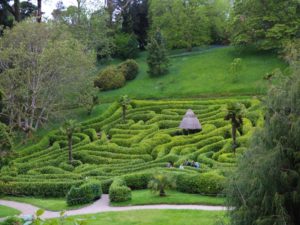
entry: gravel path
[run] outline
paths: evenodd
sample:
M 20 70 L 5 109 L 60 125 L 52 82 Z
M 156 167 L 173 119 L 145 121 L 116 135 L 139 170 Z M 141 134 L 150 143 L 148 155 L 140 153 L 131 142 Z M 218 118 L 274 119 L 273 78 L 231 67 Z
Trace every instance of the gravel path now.
M 101 198 L 90 205 L 79 209 L 71 210 L 66 211 L 65 215 L 69 216 L 74 215 L 78 215 L 98 213 L 102 212 L 121 211 L 135 210 L 150 209 L 181 209 L 200 210 L 217 211 L 222 210 L 226 210 L 226 207 L 222 206 L 217 206 L 195 205 L 169 205 L 165 204 L 155 205 L 128 206 L 120 207 L 113 207 L 109 205 L 109 198 L 107 194 L 103 194 Z M 31 214 L 32 216 L 38 209 L 38 207 L 33 206 L 29 204 L 12 201 L 0 200 L 0 205 L 3 205 L 18 209 L 21 212 L 21 216 L 27 215 Z M 59 217 L 59 212 L 49 211 L 45 211 L 42 217 L 43 219 L 50 218 L 54 218 Z

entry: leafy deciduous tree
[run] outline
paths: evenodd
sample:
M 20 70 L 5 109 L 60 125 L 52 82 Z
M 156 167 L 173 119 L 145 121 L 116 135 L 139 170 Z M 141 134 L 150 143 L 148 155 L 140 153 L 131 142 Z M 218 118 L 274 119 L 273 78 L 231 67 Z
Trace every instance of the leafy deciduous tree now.
M 70 36 L 63 28 L 52 24 L 37 23 L 31 20 L 19 23 L 11 30 L 5 30 L 4 35 L 0 42 L 1 53 L 0 58 L 0 66 L 3 71 L 0 77 L 0 87 L 4 94 L 4 108 L 3 112 L 9 119 L 9 126 L 20 128 L 29 135 L 33 131 L 37 130 L 40 125 L 47 120 L 50 115 L 56 115 L 61 107 L 67 104 L 70 104 L 83 87 L 86 73 L 93 67 L 93 56 L 84 51 L 84 47 Z
M 300 3 L 296 0 L 280 0 L 276 1 L 270 0 L 263 1 L 259 0 L 236 0 L 234 3 L 234 7 L 232 19 L 232 27 L 231 31 L 232 35 L 231 41 L 236 45 L 253 45 L 260 49 L 266 50 L 273 49 L 279 49 L 283 48 L 283 44 L 287 41 L 299 35 L 300 23 Z

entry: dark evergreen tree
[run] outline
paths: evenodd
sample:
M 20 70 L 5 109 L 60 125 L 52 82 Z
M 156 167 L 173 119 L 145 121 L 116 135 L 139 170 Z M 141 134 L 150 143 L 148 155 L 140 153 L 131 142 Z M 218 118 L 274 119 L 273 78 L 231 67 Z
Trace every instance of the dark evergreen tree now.
M 265 103 L 265 120 L 263 128 L 257 131 L 253 138 L 252 143 L 250 148 L 240 161 L 236 173 L 232 177 L 228 190 L 228 204 L 234 208 L 230 213 L 232 225 L 300 225 L 300 127 L 300 71 L 298 70 L 288 78 L 284 78 L 280 85 L 271 89 Z
M 162 34 L 158 31 L 157 31 L 153 37 L 151 37 L 150 41 L 147 46 L 148 54 L 147 58 L 148 68 L 149 68 L 148 72 L 150 76 L 157 76 L 165 74 L 168 72 L 169 62 L 168 55 L 167 57 L 167 52 Z
M 260 49 L 268 50 L 271 49 L 280 49 L 285 41 L 300 35 L 299 31 L 300 29 L 300 2 L 297 0 L 255 0 L 236 0 L 234 3 L 234 9 L 232 25 L 232 36 L 231 41 L 236 45 L 253 45 Z

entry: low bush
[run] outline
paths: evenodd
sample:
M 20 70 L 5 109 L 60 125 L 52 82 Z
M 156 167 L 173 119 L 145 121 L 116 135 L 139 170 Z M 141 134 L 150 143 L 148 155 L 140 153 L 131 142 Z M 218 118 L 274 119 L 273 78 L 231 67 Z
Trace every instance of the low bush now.
M 104 91 L 109 90 L 120 88 L 124 86 L 125 84 L 125 78 L 121 71 L 119 71 L 116 67 L 112 66 L 110 66 L 101 71 L 100 75 L 94 80 L 94 86 Z
M 22 219 L 15 216 L 11 216 L 13 217 L 9 217 L 4 220 L 5 221 L 0 222 L 0 225 L 20 225 L 24 224 L 24 221 Z
M 123 62 L 124 63 L 119 64 L 118 68 L 123 74 L 126 80 L 131 80 L 135 79 L 138 73 L 139 69 L 138 65 L 136 61 L 132 59 L 129 59 Z
M 109 197 L 111 202 L 121 202 L 126 201 L 131 199 L 131 190 L 130 188 L 126 186 L 126 182 L 122 179 L 118 178 L 116 178 L 111 185 L 109 189 Z
M 72 186 L 68 193 L 67 194 L 66 199 L 67 203 L 69 206 L 74 205 L 78 205 L 92 202 L 94 200 L 100 198 L 102 194 L 101 183 L 97 181 L 89 181 L 88 183 L 82 184 L 82 185 L 78 187 Z

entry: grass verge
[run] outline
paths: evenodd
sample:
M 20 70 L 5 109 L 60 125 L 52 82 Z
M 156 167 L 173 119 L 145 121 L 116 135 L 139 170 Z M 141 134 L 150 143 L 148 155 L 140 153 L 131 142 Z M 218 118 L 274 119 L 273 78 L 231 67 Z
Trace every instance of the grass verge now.
M 163 197 L 161 197 L 156 194 L 151 193 L 149 190 L 138 190 L 132 192 L 132 200 L 124 202 L 115 203 L 111 203 L 112 206 L 122 206 L 139 205 L 162 204 L 192 204 L 215 205 L 224 205 L 225 199 L 225 198 L 220 197 L 216 197 L 204 196 L 197 194 L 193 194 L 183 193 L 171 190 L 167 190 L 167 196 Z

